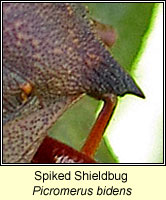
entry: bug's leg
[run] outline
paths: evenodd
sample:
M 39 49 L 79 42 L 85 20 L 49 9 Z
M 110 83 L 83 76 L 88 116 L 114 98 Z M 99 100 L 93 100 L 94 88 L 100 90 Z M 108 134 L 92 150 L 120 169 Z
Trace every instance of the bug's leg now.
M 46 136 L 32 160 L 32 163 L 96 163 L 95 161 L 84 154 L 79 152 L 72 148 L 50 137 Z
M 98 147 L 100 143 L 105 130 L 111 117 L 113 112 L 116 105 L 117 100 L 116 95 L 112 95 L 111 99 L 110 97 L 108 97 L 104 98 L 104 105 L 95 123 L 92 128 L 90 133 L 86 141 L 81 150 L 81 152 L 88 156 L 89 157 L 93 158 Z
M 117 35 L 116 31 L 113 27 L 109 25 L 103 24 L 95 20 L 92 20 L 96 31 L 98 36 L 99 36 L 105 45 L 110 48 L 111 47 L 112 47 L 114 43 L 115 43 L 117 39 Z

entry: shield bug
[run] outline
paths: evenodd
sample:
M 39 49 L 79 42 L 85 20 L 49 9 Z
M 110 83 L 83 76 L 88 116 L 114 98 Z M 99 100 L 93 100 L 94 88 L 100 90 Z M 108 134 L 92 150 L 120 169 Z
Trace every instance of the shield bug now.
M 88 16 L 85 8 L 82 4 L 74 3 L 3 3 L 3 163 L 58 162 L 96 162 L 88 157 L 93 157 L 102 135 L 113 110 L 116 104 L 116 97 L 130 93 L 140 97 L 144 97 L 142 92 L 130 76 L 114 59 L 109 53 L 101 39 L 101 33 L 97 33 L 95 25 Z M 47 132 L 52 125 L 70 106 L 81 98 L 84 94 L 88 95 L 99 100 L 103 100 L 105 104 L 94 126 L 90 135 L 82 149 L 82 153 L 77 152 L 70 148 L 48 137 Z M 41 161 L 40 158 L 45 152 L 41 150 L 45 148 L 52 159 L 45 161 Z

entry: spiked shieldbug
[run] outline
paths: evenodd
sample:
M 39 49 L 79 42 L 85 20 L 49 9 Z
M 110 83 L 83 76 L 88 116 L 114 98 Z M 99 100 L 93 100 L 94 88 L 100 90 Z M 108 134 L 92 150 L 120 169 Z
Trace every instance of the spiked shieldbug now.
M 3 163 L 58 162 L 96 162 L 91 159 L 99 143 L 103 132 L 114 108 L 116 104 L 116 96 L 122 96 L 129 93 L 145 98 L 142 92 L 127 72 L 115 61 L 99 38 L 89 18 L 83 5 L 74 3 L 4 3 L 3 6 L 3 104 Z M 77 152 L 47 137 L 47 131 L 56 121 L 70 106 L 81 98 L 85 94 L 100 100 L 104 100 L 105 105 L 85 145 L 82 149 L 82 153 Z M 49 148 L 50 146 L 53 159 L 42 161 L 37 158 L 41 157 L 33 155 L 44 153 L 43 148 Z M 94 146 L 90 147 L 89 140 L 91 144 L 95 137 L 99 139 L 93 142 Z M 62 152 L 60 148 L 63 148 L 66 152 Z M 39 145 L 41 151 L 38 152 Z M 76 158 L 80 156 L 81 160 Z M 100 134 L 96 137 L 97 133 Z

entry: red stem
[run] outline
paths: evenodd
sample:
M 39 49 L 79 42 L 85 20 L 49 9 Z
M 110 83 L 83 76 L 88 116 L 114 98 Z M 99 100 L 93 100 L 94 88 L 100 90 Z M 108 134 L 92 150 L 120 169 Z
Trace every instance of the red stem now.
M 32 161 L 32 163 L 96 163 L 94 160 L 81 153 L 70 147 L 52 138 L 47 136 L 44 140 L 43 142 L 40 146 Z
M 104 100 L 104 105 L 93 127 L 84 145 L 80 151 L 89 157 L 93 158 L 96 151 L 100 143 L 105 130 L 107 126 L 114 109 L 116 104 L 116 100 L 115 95 L 113 98 L 107 97 Z

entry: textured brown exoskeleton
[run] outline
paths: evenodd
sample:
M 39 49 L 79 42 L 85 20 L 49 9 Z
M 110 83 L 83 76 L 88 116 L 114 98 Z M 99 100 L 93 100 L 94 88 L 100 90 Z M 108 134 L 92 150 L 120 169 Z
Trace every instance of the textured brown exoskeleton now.
M 46 136 L 47 131 L 56 120 L 63 114 L 65 110 L 80 98 L 84 93 L 98 99 L 107 99 L 117 95 L 121 96 L 127 93 L 131 93 L 141 97 L 145 97 L 132 79 L 120 66 L 113 58 L 100 40 L 95 32 L 93 25 L 87 15 L 85 8 L 80 4 L 73 3 L 3 3 L 3 163 L 30 163 L 38 148 Z

